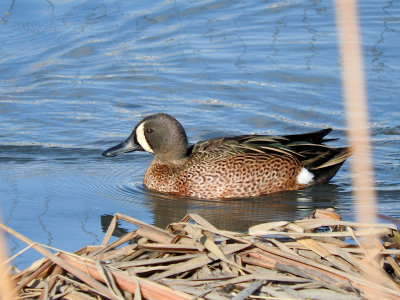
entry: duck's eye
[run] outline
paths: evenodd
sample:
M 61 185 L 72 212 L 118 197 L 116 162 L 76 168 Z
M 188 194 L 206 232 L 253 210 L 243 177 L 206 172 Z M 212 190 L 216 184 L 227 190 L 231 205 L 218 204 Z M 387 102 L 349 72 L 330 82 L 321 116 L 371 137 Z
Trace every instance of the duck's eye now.
M 153 129 L 151 128 L 147 128 L 146 131 L 146 133 L 152 133 L 153 131 Z

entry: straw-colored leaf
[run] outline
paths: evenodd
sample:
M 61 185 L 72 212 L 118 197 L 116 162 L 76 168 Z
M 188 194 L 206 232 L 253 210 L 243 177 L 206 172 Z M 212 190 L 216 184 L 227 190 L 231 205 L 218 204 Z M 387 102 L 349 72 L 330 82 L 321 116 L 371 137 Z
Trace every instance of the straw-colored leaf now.
M 251 227 L 250 227 L 248 231 L 250 235 L 258 235 L 259 232 L 272 231 L 270 230 L 277 229 L 278 231 L 282 230 L 280 228 L 285 226 L 290 223 L 286 221 L 279 221 L 275 222 L 272 222 L 255 225 Z

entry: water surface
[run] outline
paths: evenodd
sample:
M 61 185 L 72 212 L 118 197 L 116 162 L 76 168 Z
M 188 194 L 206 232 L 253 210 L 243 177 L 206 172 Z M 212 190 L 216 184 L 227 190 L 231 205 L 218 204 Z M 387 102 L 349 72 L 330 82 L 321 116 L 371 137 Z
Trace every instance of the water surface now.
M 330 184 L 300 191 L 286 192 L 254 199 L 225 201 L 206 201 L 174 198 L 147 191 L 142 185 L 143 174 L 152 157 L 146 153 L 131 153 L 111 159 L 101 157 L 102 151 L 126 138 L 136 123 L 149 113 L 164 112 L 174 115 L 186 128 L 190 142 L 218 136 L 253 133 L 266 134 L 300 133 L 330 127 L 334 129 L 332 137 L 341 139 L 331 144 L 342 146 L 347 144 L 345 117 L 342 100 L 339 59 L 332 1 L 228 1 L 224 0 L 200 1 L 56 1 L 5 0 L 0 3 L 0 195 L 3 222 L 37 242 L 73 252 L 84 245 L 100 243 L 109 217 L 118 212 L 161 226 L 180 219 L 187 213 L 197 212 L 221 229 L 245 230 L 252 224 L 276 220 L 292 220 L 306 216 L 315 208 L 335 207 L 345 220 L 354 219 L 354 213 L 349 163 L 345 164 Z M 361 1 L 360 9 L 365 67 L 367 81 L 379 213 L 400 218 L 400 125 L 399 84 L 400 8 L 398 1 Z M 16 266 L 24 267 L 39 256 L 32 251 L 15 259 Z M 13 255 L 24 247 L 18 240 L 8 237 L 10 251 Z

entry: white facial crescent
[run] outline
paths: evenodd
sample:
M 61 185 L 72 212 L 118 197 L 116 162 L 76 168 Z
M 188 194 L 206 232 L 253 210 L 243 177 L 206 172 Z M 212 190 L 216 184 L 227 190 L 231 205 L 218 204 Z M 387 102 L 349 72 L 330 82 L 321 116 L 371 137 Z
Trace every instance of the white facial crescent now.
M 144 122 L 137 127 L 136 132 L 136 137 L 138 142 L 143 149 L 148 152 L 153 153 L 153 150 L 148 143 L 145 136 L 144 129 Z

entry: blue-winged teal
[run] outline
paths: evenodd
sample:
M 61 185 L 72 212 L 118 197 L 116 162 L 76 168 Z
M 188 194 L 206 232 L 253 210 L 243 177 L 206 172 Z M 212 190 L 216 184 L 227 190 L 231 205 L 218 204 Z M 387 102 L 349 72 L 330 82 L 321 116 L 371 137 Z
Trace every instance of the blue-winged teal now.
M 103 156 L 109 157 L 132 151 L 146 151 L 154 154 L 154 158 L 144 174 L 144 185 L 151 190 L 196 198 L 240 198 L 257 196 L 285 190 L 297 190 L 308 186 L 327 182 L 333 177 L 350 153 L 349 148 L 334 148 L 321 144 L 329 140 L 324 138 L 332 129 L 327 129 L 305 134 L 276 136 L 254 135 L 246 135 L 217 138 L 199 142 L 189 148 L 185 130 L 179 122 L 168 114 L 160 113 L 146 117 L 138 123 L 129 137 L 123 142 L 103 152 Z

